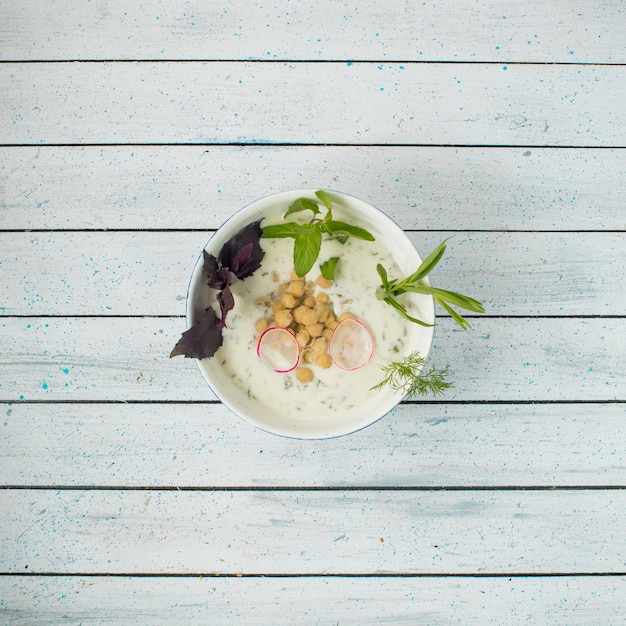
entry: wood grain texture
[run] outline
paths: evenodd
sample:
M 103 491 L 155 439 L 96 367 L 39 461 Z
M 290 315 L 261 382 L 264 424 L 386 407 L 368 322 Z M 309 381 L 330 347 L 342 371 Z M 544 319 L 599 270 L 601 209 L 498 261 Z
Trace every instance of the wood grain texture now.
M 202 401 L 215 399 L 193 361 L 179 357 L 170 360 L 169 354 L 186 326 L 183 318 L 0 318 L 0 367 L 7 373 L 0 385 L 0 400 L 5 401 L 29 400 Z M 626 399 L 626 352 L 626 319 L 618 319 L 483 318 L 475 317 L 472 331 L 463 331 L 448 318 L 440 318 L 428 362 L 440 368 L 448 363 L 454 387 L 446 393 L 445 400 L 476 401 L 610 401 Z
M 625 7 L 617 0 L 436 2 L 331 0 L 221 3 L 28 0 L 0 3 L 0 588 L 0 622 L 10 624 L 312 624 L 624 624 L 626 477 L 626 346 L 625 296 L 626 74 Z M 423 254 L 445 236 L 456 234 L 435 276 L 441 284 L 478 297 L 488 306 L 467 334 L 441 316 L 429 360 L 437 367 L 449 363 L 455 387 L 443 398 L 403 403 L 370 428 L 338 440 L 302 442 L 271 436 L 252 427 L 218 403 L 192 360 L 167 358 L 184 327 L 184 298 L 190 270 L 209 233 L 240 207 L 261 196 L 291 188 L 331 188 L 368 200 L 398 221 Z
M 3 599 L 3 613 L 12 624 L 26 623 L 41 626 L 91 622 L 104 625 L 136 623 L 145 626 L 160 626 L 164 623 L 185 625 L 210 622 L 214 624 L 243 623 L 252 625 L 333 624 L 447 625 L 489 624 L 504 616 L 508 625 L 565 623 L 572 625 L 601 623 L 605 626 L 621 626 L 626 618 L 622 599 L 626 589 L 626 578 L 622 576 L 536 577 L 442 577 L 359 578 L 337 577 L 260 578 L 100 577 L 60 577 L 0 578 L 0 595 Z
M 626 122 L 623 106 L 626 96 L 626 66 L 378 63 L 255 63 L 227 62 L 217 63 L 146 62 L 140 63 L 50 64 L 0 64 L 0 90 L 6 104 L 0 112 L 0 144 L 243 143 L 400 144 L 623 147 L 626 142 Z
M 288 189 L 328 188 L 356 195 L 386 212 L 405 229 L 436 230 L 514 230 L 551 231 L 626 230 L 623 199 L 626 195 L 626 149 L 465 148 L 365 146 L 204 146 L 162 146 L 38 147 L 0 148 L 0 229 L 215 229 L 241 207 L 260 197 Z
M 511 61 L 620 63 L 626 59 L 623 36 L 624 8 L 620 2 L 579 1 L 575 6 L 564 0 L 552 0 L 549 4 L 536 0 L 506 3 L 490 0 L 476 4 L 423 3 L 389 0 L 373 4 L 350 0 L 338 4 L 330 0 L 319 0 L 314 4 L 296 0 L 286 3 L 252 3 L 239 0 L 226 3 L 208 3 L 196 0 L 179 5 L 159 0 L 147 6 L 115 0 L 93 2 L 86 5 L 69 1 L 27 0 L 0 5 L 0 22 L 5 25 L 0 34 L 2 59 L 251 59 L 378 59 L 468 61 Z
M 282 491 L 235 492 L 221 491 L 95 491 L 1 490 L 0 495 L 4 531 L 0 539 L 4 573 L 124 573 L 261 574 L 506 573 L 623 573 L 626 541 L 621 522 L 626 512 L 626 489 L 601 494 L 587 490 L 536 491 Z
M 287 189 L 329 188 L 353 194 L 384 210 L 405 229 L 436 230 L 626 230 L 623 198 L 626 194 L 626 149 L 561 150 L 548 148 L 474 148 L 347 146 L 204 146 L 21 147 L 0 149 L 0 229 L 215 229 L 243 206 L 261 197 Z
M 305 487 L 430 487 L 621 486 L 626 486 L 626 404 L 420 404 L 403 404 L 368 429 L 334 440 L 304 441 L 275 437 L 252 427 L 219 404 L 46 404 L 14 403 L 0 405 L 0 480 L 2 485 L 143 487 L 264 488 Z
M 91 233 L 0 233 L 0 315 L 184 315 L 189 277 L 210 233 L 113 232 Z M 471 295 L 481 301 L 489 315 L 622 315 L 626 307 L 626 237 L 621 233 L 468 233 L 458 233 L 448 244 L 445 256 L 430 277 L 433 285 Z M 407 234 L 423 258 L 449 235 L 445 232 L 412 232 Z M 372 298 L 380 280 L 372 267 Z M 441 308 L 437 314 L 446 316 Z

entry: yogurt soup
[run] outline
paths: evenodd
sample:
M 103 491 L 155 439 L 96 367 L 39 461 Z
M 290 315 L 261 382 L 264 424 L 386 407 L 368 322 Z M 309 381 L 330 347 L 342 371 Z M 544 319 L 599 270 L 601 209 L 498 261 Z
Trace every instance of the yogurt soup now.
M 337 420 L 346 421 L 349 433 L 373 411 L 381 411 L 379 418 L 402 399 L 388 389 L 371 390 L 384 376 L 379 366 L 402 359 L 419 347 L 428 351 L 433 331 L 407 321 L 386 303 L 376 298 L 376 288 L 381 283 L 375 267 L 381 262 L 393 279 L 414 270 L 416 265 L 400 267 L 397 258 L 384 243 L 385 238 L 377 226 L 365 219 L 356 219 L 353 212 L 343 210 L 333 196 L 333 217 L 367 229 L 375 236 L 375 242 L 351 238 L 345 243 L 324 239 L 318 260 L 305 279 L 313 281 L 320 275 L 319 264 L 332 257 L 339 257 L 333 285 L 322 290 L 329 295 L 336 317 L 345 312 L 351 313 L 369 329 L 374 341 L 374 352 L 370 361 L 358 370 L 344 370 L 334 364 L 327 369 L 313 364 L 314 381 L 306 383 L 298 382 L 294 372 L 276 373 L 257 356 L 258 333 L 254 323 L 268 311 L 258 304 L 259 299 L 275 296 L 279 282 L 288 282 L 293 266 L 293 240 L 289 238 L 262 238 L 260 242 L 265 254 L 260 268 L 252 276 L 231 285 L 236 305 L 228 316 L 222 345 L 212 359 L 202 359 L 201 368 L 217 395 L 237 413 L 271 416 L 272 423 L 281 424 L 281 434 L 296 433 L 309 422 L 315 422 L 318 436 L 325 436 L 326 431 L 335 431 Z M 410 314 L 432 321 L 432 303 L 428 297 L 405 294 L 400 298 Z M 261 226 L 280 222 L 287 205 L 280 205 L 268 213 Z M 207 250 L 215 254 L 222 243 L 209 242 Z M 210 294 L 207 286 L 205 297 L 215 307 L 215 294 Z M 420 263 L 415 251 L 409 263 Z M 411 244 L 406 240 L 399 248 Z M 269 423 L 268 430 L 276 430 Z M 239 392 L 233 395 L 233 386 Z

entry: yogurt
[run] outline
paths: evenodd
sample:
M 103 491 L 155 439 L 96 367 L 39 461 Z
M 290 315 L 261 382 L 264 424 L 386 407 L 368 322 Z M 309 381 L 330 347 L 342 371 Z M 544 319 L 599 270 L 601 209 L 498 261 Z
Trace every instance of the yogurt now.
M 404 318 L 386 303 L 376 298 L 376 289 L 381 282 L 375 267 L 381 262 L 391 278 L 403 275 L 394 255 L 378 238 L 372 242 L 351 238 L 345 243 L 324 239 L 318 260 L 305 280 L 314 280 L 319 274 L 319 264 L 332 257 L 341 258 L 335 269 L 335 280 L 332 286 L 324 290 L 329 296 L 336 314 L 349 311 L 370 330 L 374 343 L 374 355 L 365 366 L 356 370 L 344 370 L 334 365 L 327 369 L 312 365 L 315 377 L 311 383 L 299 383 L 293 373 L 277 373 L 256 356 L 259 333 L 255 329 L 255 321 L 266 312 L 255 302 L 276 292 L 277 284 L 272 274 L 278 273 L 281 281 L 288 281 L 293 265 L 293 239 L 260 239 L 265 255 L 261 266 L 252 276 L 231 285 L 236 307 L 228 314 L 222 345 L 213 358 L 203 361 L 209 377 L 217 381 L 217 387 L 227 385 L 236 387 L 247 405 L 295 425 L 309 421 L 341 419 L 351 413 L 366 411 L 368 404 L 375 403 L 384 390 L 371 390 L 384 376 L 380 366 L 402 359 L 414 350 L 415 334 L 425 330 Z M 415 299 L 405 294 L 403 303 L 411 315 L 422 315 Z M 356 223 L 351 216 L 344 216 L 334 208 L 334 218 Z

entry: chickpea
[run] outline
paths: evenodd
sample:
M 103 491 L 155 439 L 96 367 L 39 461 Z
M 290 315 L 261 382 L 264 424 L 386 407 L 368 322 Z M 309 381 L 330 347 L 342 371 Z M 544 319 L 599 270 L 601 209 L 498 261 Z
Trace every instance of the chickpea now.
M 289 287 L 289 283 L 281 283 L 278 288 L 278 295 L 281 296 L 285 293 L 286 293 Z
M 334 331 L 332 329 L 328 328 L 324 328 L 324 329 L 322 332 L 322 337 L 326 338 L 328 342 L 331 339 Z
M 312 338 L 316 338 L 322 336 L 324 328 L 323 324 L 319 323 L 308 325 L 307 324 L 306 329 Z
M 311 350 L 312 349 L 306 348 L 302 353 L 301 358 L 302 362 L 309 364 L 313 364 L 315 360 L 315 356 Z
M 296 377 L 298 381 L 303 383 L 307 383 L 311 382 L 314 378 L 314 373 L 310 368 L 302 366 L 298 366 L 295 371 Z
M 329 300 L 329 296 L 328 294 L 324 292 L 319 292 L 315 297 L 317 303 L 320 304 L 328 304 Z
M 259 333 L 261 333 L 268 328 L 269 325 L 267 320 L 264 318 L 259 318 L 255 323 L 255 330 Z
M 325 322 L 328 318 L 330 314 L 330 310 L 327 306 L 323 305 L 317 304 L 315 308 L 318 314 L 318 321 L 323 322 Z
M 338 317 L 338 321 L 340 322 L 345 320 L 346 319 L 356 319 L 356 317 L 352 314 L 348 312 L 344 312 Z
M 327 339 L 321 336 L 314 339 L 312 343 L 311 348 L 314 354 L 319 357 L 328 352 L 328 343 Z
M 293 312 L 294 318 L 297 323 L 303 324 L 303 317 L 305 314 L 309 309 L 309 308 L 303 305 L 299 305 L 301 306 L 296 307 Z
M 290 311 L 285 309 L 280 310 L 276 311 L 275 316 L 276 325 L 282 328 L 286 328 L 293 322 L 293 317 Z
M 317 365 L 323 368 L 327 368 L 331 367 L 332 363 L 332 360 L 329 354 L 323 354 L 318 357 L 316 361 Z
M 271 308 L 273 313 L 276 314 L 276 312 L 285 308 L 281 300 L 280 299 L 272 302 Z
M 319 321 L 318 318 L 318 314 L 315 310 L 307 308 L 302 314 L 302 319 L 301 323 L 302 323 L 306 326 L 310 325 L 315 324 Z
M 298 276 L 294 269 L 292 269 L 290 273 L 290 279 L 293 281 L 297 281 L 302 280 L 302 277 Z
M 285 308 L 290 309 L 295 308 L 297 301 L 293 294 L 289 293 L 290 292 L 285 292 L 281 297 L 281 301 Z
M 333 284 L 333 282 L 327 279 L 320 274 L 316 279 L 315 282 L 318 286 L 324 289 L 330 288 Z
M 305 292 L 307 295 L 311 295 L 315 292 L 316 286 L 315 282 L 311 281 L 306 281 L 305 286 Z
M 289 293 L 298 298 L 302 297 L 305 292 L 305 286 L 303 281 L 299 280 L 298 281 L 294 281 L 290 283 L 288 290 Z
M 309 295 L 303 299 L 302 304 L 307 307 L 313 309 L 315 306 L 315 300 L 313 296 Z
M 325 321 L 325 325 L 327 329 L 333 330 L 337 327 L 338 323 L 336 319 L 332 318 L 333 319 L 330 318 Z
M 310 340 L 310 336 L 307 330 L 303 328 L 297 331 L 296 336 L 297 341 L 300 347 L 301 348 L 305 348 L 308 344 Z

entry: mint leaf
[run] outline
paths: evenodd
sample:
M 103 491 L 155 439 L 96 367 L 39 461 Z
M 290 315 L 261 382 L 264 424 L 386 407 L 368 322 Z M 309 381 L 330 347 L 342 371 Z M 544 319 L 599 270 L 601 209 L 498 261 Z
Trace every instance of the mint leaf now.
M 295 237 L 299 234 L 298 229 L 299 224 L 293 222 L 289 222 L 284 224 L 279 224 L 264 226 L 261 233 L 261 238 L 278 238 Z
M 360 239 L 370 241 L 374 241 L 375 239 L 373 235 L 364 229 L 341 221 L 330 220 L 322 222 L 322 227 L 325 231 L 341 241 L 343 239 L 342 244 L 350 236 Z
M 331 281 L 335 281 L 335 268 L 340 259 L 339 257 L 332 257 L 320 265 L 320 269 L 323 277 Z
M 319 190 L 315 192 L 315 194 L 320 200 L 328 210 L 330 212 L 332 209 L 332 203 L 329 196 L 328 195 L 324 190 Z
M 299 198 L 294 201 L 289 207 L 283 217 L 287 217 L 289 215 L 294 213 L 303 211 L 308 210 L 312 211 L 315 216 L 320 213 L 319 207 L 316 202 L 307 198 Z
M 294 251 L 293 255 L 294 265 L 294 269 L 297 275 L 301 277 L 305 276 L 312 268 L 320 252 L 322 240 L 322 234 L 319 228 L 315 228 L 310 234 L 301 234 L 296 236 L 294 244 Z

